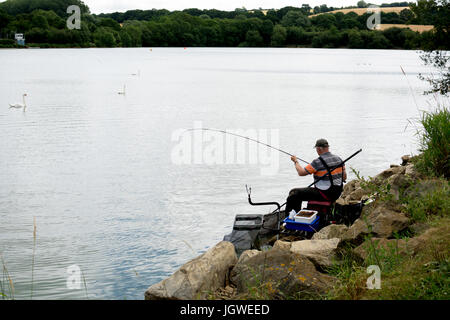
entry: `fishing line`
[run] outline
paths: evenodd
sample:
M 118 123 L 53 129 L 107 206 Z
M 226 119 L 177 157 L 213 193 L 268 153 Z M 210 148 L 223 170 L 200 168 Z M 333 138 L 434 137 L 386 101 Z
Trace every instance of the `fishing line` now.
M 400 66 L 401 70 L 406 79 L 408 83 L 409 88 L 412 94 L 413 99 L 417 108 L 418 109 L 419 109 L 418 102 L 417 104 L 416 98 L 410 83 L 406 73 L 402 67 L 400 64 Z
M 187 129 L 186 132 L 189 131 L 199 130 L 206 131 L 211 131 L 218 132 L 231 135 L 252 141 L 263 145 L 276 150 L 290 156 L 294 156 L 294 155 L 285 151 L 262 142 L 251 138 L 223 130 L 214 129 L 208 128 L 193 128 L 191 129 Z M 295 157 L 299 160 L 307 164 L 309 164 L 310 163 L 306 161 L 297 157 Z

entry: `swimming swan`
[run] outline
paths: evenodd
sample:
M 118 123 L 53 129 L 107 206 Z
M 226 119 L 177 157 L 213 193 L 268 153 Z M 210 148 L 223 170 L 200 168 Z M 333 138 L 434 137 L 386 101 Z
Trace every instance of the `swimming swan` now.
M 17 104 L 19 103 L 12 105 L 14 104 L 8 104 L 10 105 L 9 109 L 14 108 L 18 109 L 23 108 L 24 112 L 27 106 L 26 105 L 25 98 L 27 95 L 28 94 L 23 94 L 23 104 Z
M 125 89 L 126 91 L 126 87 L 124 84 L 123 91 L 119 91 L 118 94 L 121 95 L 125 95 L 126 93 Z

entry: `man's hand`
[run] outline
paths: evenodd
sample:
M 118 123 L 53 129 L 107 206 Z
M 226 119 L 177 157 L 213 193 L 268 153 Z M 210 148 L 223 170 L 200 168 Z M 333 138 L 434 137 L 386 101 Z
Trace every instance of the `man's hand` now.
M 297 163 L 298 162 L 297 157 L 293 155 L 292 157 L 291 155 L 291 160 L 295 163 Z

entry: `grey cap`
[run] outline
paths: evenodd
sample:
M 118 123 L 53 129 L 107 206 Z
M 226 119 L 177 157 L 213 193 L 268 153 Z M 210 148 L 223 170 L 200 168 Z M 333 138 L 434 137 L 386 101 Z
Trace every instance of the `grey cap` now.
M 320 139 L 316 141 L 315 147 L 329 147 L 328 141 L 325 139 Z

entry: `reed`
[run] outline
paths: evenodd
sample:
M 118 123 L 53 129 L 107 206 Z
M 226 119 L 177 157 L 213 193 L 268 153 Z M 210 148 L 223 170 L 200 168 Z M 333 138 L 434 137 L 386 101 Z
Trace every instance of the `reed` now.
M 5 263 L 2 255 L 0 253 L 0 257 L 2 264 L 2 279 L 0 282 L 0 296 L 4 299 L 14 299 L 15 288 L 14 287 L 13 281 L 10 275 Z
M 36 219 L 34 216 L 33 221 L 33 247 L 32 262 L 31 281 L 31 301 L 33 298 L 33 292 L 34 274 L 35 258 L 36 240 L 37 230 L 36 223 Z

